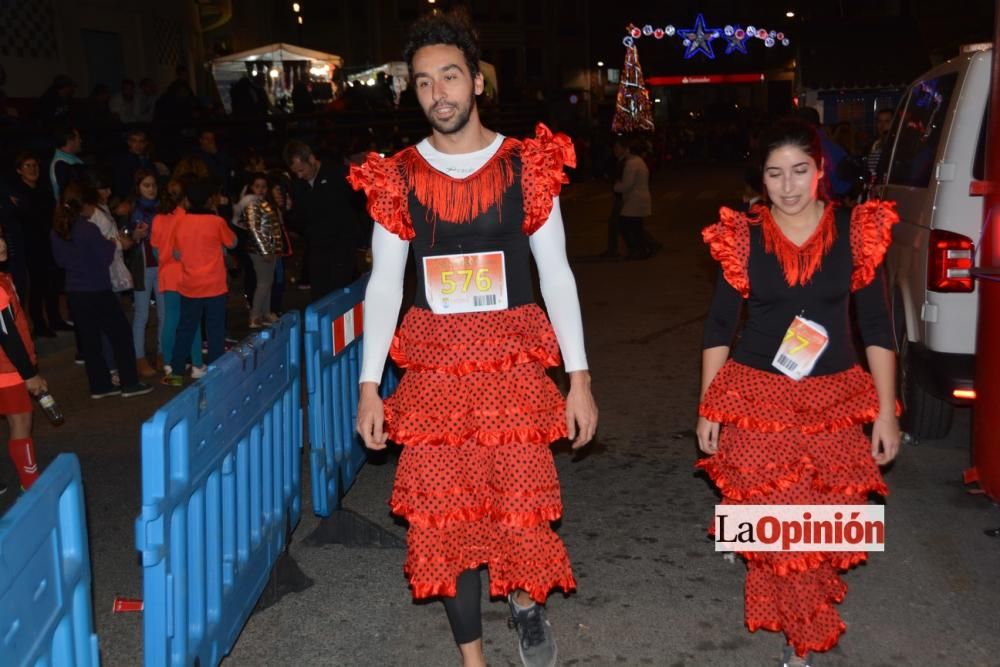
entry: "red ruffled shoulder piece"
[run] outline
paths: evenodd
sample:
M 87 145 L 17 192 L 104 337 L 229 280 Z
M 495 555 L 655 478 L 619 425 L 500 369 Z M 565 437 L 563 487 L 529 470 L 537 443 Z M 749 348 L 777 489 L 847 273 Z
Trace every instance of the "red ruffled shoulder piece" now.
M 415 235 L 407 203 L 408 192 L 404 170 L 400 156 L 409 151 L 416 150 L 411 147 L 390 158 L 384 158 L 375 153 L 369 153 L 362 165 L 351 165 L 347 180 L 355 190 L 364 190 L 367 197 L 367 209 L 370 216 L 385 228 L 405 240 L 413 239 Z
M 750 248 L 749 226 L 753 221 L 749 216 L 726 207 L 721 207 L 719 222 L 702 229 L 702 236 L 705 243 L 709 245 L 711 256 L 721 264 L 723 275 L 727 282 L 745 298 L 749 297 L 750 289 L 748 270 L 748 263 Z
M 522 173 L 522 186 L 524 202 L 524 221 L 521 229 L 530 236 L 545 223 L 551 213 L 554 197 L 558 195 L 563 184 L 570 182 L 564 171 L 565 167 L 575 168 L 576 164 L 575 150 L 569 137 L 561 132 L 553 134 L 549 128 L 540 122 L 536 127 L 536 136 L 523 140 L 521 151 Z
M 876 270 L 881 263 L 892 239 L 891 227 L 899 221 L 895 202 L 889 201 L 871 200 L 855 207 L 852 213 L 850 227 L 850 239 L 854 266 L 852 275 L 851 290 L 856 291 L 870 284 L 875 276 Z

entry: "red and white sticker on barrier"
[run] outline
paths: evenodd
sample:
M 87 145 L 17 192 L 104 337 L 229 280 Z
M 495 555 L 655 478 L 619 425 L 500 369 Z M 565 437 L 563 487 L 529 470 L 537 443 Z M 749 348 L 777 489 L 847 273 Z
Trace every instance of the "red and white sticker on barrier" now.
M 336 319 L 332 320 L 333 355 L 338 355 L 351 343 L 363 334 L 363 324 L 364 302 L 362 301 Z

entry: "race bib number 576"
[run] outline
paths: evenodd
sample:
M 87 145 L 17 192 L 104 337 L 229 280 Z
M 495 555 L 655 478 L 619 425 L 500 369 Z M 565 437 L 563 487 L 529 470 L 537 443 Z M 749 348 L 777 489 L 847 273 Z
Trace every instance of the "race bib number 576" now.
M 502 251 L 435 256 L 423 258 L 425 291 L 428 304 L 434 314 L 447 314 L 504 310 L 508 307 L 504 255 Z

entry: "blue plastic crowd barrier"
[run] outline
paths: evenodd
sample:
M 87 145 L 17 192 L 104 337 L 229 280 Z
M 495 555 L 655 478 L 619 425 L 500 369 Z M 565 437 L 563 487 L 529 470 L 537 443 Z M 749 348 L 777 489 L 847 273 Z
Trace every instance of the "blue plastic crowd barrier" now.
M 146 667 L 215 665 L 228 653 L 257 602 L 301 512 L 301 457 L 303 417 L 300 402 L 300 322 L 298 313 L 291 313 L 269 328 L 249 338 L 215 362 L 207 375 L 159 409 L 142 427 L 142 509 L 135 526 L 137 549 L 141 552 L 144 575 L 144 650 Z
M 363 331 L 364 294 L 368 279 L 366 275 L 348 287 L 331 294 L 308 307 L 305 313 L 305 359 L 308 402 L 312 502 L 314 513 L 320 516 L 328 516 L 339 507 L 340 500 L 353 483 L 366 459 L 366 450 L 355 431 Z M 392 366 L 388 364 L 380 386 L 383 397 L 393 393 L 398 381 Z
M 0 520 L 0 663 L 6 667 L 49 665 L 61 667 L 96 667 L 100 664 L 97 637 L 93 630 L 90 563 L 81 474 L 77 457 L 71 454 L 61 454 L 49 465 L 36 483 Z

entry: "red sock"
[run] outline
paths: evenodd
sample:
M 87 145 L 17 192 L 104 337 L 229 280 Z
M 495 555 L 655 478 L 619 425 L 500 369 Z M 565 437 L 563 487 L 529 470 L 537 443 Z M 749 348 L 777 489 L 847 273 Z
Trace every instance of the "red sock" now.
M 8 443 L 8 449 L 10 456 L 14 463 L 20 480 L 21 487 L 26 490 L 38 479 L 39 475 L 37 462 L 34 450 L 32 438 L 24 438 L 22 439 L 11 439 Z

